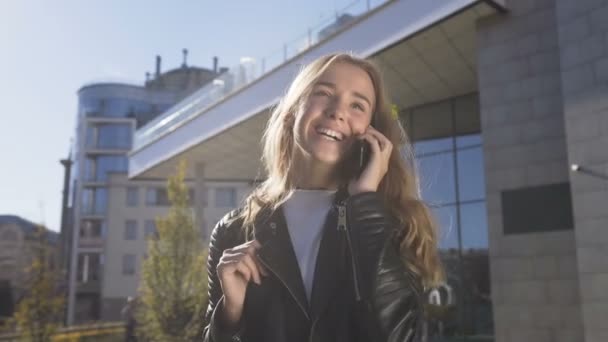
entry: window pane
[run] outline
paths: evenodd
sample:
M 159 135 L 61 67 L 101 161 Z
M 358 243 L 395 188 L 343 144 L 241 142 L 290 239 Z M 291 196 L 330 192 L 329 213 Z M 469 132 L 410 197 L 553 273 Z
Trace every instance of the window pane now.
M 85 135 L 86 133 L 85 140 L 86 138 L 85 146 L 88 147 L 93 147 L 95 146 L 94 141 L 95 143 L 95 126 L 93 125 L 88 125 L 86 131 Z
M 462 233 L 463 249 L 488 249 L 488 239 L 487 216 L 485 202 L 477 202 L 475 203 L 462 204 L 460 208 L 461 212 L 461 229 Z
M 439 226 L 439 245 L 440 249 L 458 249 L 458 239 L 457 224 L 456 207 L 452 205 L 448 206 L 440 207 L 432 209 Z
M 479 109 L 477 94 L 474 95 L 461 97 L 454 100 L 455 124 L 455 134 L 460 135 L 481 132 L 481 127 Z
M 98 125 L 97 148 L 130 148 L 132 143 L 132 128 L 130 124 L 102 124 Z
M 93 213 L 93 190 L 91 189 L 85 189 L 82 191 L 81 200 L 81 212 L 85 214 L 89 214 Z
M 126 220 L 125 223 L 124 240 L 136 240 L 137 238 L 137 222 L 134 220 Z
M 135 255 L 133 254 L 126 254 L 124 255 L 123 256 L 123 269 L 122 271 L 124 275 L 131 275 L 135 274 Z
M 152 235 L 155 235 L 156 233 L 156 225 L 155 220 L 146 220 L 145 223 L 145 236 L 146 238 Z
M 166 188 L 156 187 L 150 187 L 152 188 L 147 188 L 146 193 L 146 205 L 151 206 L 169 206 L 169 200 L 167 190 Z
M 454 167 L 452 153 L 444 153 L 425 157 L 418 159 L 420 181 L 423 199 L 431 204 L 453 203 L 456 201 L 455 194 Z
M 126 191 L 127 196 L 126 203 L 127 201 L 127 206 L 132 207 L 136 207 L 138 204 L 138 198 L 139 194 L 138 189 L 137 187 L 127 187 L 127 193 Z
M 481 147 L 462 150 L 457 150 L 458 176 L 459 195 L 461 201 L 465 201 L 476 200 L 485 198 L 485 188 L 484 165 L 483 155 Z
M 224 187 L 225 188 L 215 188 L 215 206 L 219 208 L 223 207 L 227 207 L 231 208 L 236 207 L 236 189 Z
M 411 126 L 413 133 L 412 139 L 416 141 L 426 139 L 433 139 L 447 137 L 453 135 L 452 120 L 452 105 L 450 101 L 444 101 L 442 102 L 425 105 L 412 109 L 412 121 Z
M 456 144 L 457 148 L 473 146 L 477 146 L 482 144 L 482 139 L 480 134 L 474 134 L 470 135 L 464 135 L 456 137 Z
M 449 151 L 453 150 L 453 145 L 452 138 L 441 138 L 443 139 L 438 139 L 415 141 L 414 146 L 415 156 L 421 156 L 426 154 L 438 152 Z
M 84 180 L 87 181 L 94 181 L 95 179 L 95 162 L 93 158 L 86 158 L 84 162 Z
M 95 191 L 95 214 L 105 214 L 107 206 L 107 190 L 104 188 L 96 188 Z
M 126 156 L 101 156 L 97 158 L 97 169 L 96 175 L 98 181 L 106 181 L 108 177 L 108 172 L 119 172 L 126 173 L 128 169 L 128 161 Z

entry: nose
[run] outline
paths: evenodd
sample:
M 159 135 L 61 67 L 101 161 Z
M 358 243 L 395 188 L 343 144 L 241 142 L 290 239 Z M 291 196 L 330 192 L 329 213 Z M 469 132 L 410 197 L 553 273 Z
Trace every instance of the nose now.
M 345 121 L 346 111 L 345 106 L 339 98 L 334 98 L 326 109 L 325 114 L 329 117 L 335 119 L 339 121 Z

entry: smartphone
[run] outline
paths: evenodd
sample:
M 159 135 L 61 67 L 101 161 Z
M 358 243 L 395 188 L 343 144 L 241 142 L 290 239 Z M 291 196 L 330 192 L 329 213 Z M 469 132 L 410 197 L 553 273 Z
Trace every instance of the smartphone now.
M 355 150 L 357 154 L 357 171 L 356 175 L 358 179 L 362 173 L 365 169 L 369 160 L 371 151 L 369 144 L 366 140 L 362 140 L 355 143 L 359 146 L 355 146 Z M 372 115 L 371 126 L 375 128 L 375 119 L 376 115 Z

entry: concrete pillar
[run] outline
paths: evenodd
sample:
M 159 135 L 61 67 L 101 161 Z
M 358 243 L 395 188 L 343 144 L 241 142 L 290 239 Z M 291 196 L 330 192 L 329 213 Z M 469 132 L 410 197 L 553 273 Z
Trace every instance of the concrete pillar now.
M 569 178 L 562 101 L 562 88 L 556 19 L 555 0 L 532 1 L 526 0 L 512 0 L 507 3 L 510 13 L 482 20 L 478 24 L 477 51 L 479 90 L 485 165 L 492 294 L 496 342 L 529 341 L 541 342 L 558 341 L 583 341 L 574 234 L 574 226 L 559 230 L 531 231 L 524 233 L 504 233 L 505 209 L 502 197 L 510 191 L 568 182 Z M 548 210 L 544 215 L 552 215 Z
M 575 163 L 601 174 L 608 175 L 608 0 L 556 0 L 556 15 L 558 30 L 562 88 L 568 158 L 569 163 Z M 578 274 L 585 341 L 590 342 L 608 341 L 608 179 L 577 173 L 570 174 L 574 215 Z

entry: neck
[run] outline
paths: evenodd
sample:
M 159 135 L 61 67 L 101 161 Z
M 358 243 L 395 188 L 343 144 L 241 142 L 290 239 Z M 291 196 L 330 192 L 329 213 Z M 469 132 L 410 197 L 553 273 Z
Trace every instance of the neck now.
M 305 156 L 299 155 L 294 158 L 294 163 L 291 168 L 294 181 L 295 187 L 299 189 L 316 190 L 335 190 L 338 188 L 337 173 L 335 167 L 315 161 L 309 156 Z

